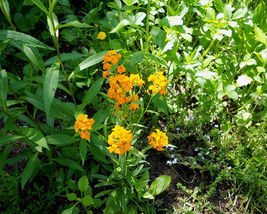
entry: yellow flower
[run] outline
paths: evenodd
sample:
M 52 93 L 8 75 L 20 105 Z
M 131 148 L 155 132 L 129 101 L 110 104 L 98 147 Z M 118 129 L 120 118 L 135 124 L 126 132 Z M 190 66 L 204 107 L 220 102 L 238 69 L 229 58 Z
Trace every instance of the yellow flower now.
M 133 136 L 131 132 L 122 127 L 118 125 L 116 125 L 113 129 L 111 134 L 108 137 L 108 144 L 110 145 L 108 148 L 109 152 L 111 153 L 115 152 L 117 154 L 123 154 L 132 148 L 131 147 L 130 141 L 133 140 Z
M 165 146 L 169 145 L 168 144 L 168 138 L 166 134 L 162 132 L 158 129 L 155 130 L 157 131 L 152 133 L 147 137 L 150 145 L 153 145 L 151 146 L 159 151 L 163 151 Z
M 162 96 L 162 94 L 165 95 L 166 93 L 166 88 L 168 81 L 166 77 L 164 76 L 162 71 L 159 71 L 153 74 L 148 77 L 148 81 L 151 82 L 152 80 L 153 84 L 154 85 L 150 85 L 148 89 L 152 91 L 152 93 L 157 94 L 159 92 Z
M 95 120 L 93 119 L 87 119 L 88 115 L 84 114 L 79 114 L 75 123 L 74 128 L 75 128 L 75 132 L 79 132 L 81 138 L 87 140 L 91 139 L 90 138 L 90 133 L 87 131 L 92 129 L 92 125 L 94 124 Z
M 140 78 L 139 74 L 131 74 L 130 77 L 130 79 L 133 85 L 135 85 L 135 84 L 139 86 L 140 87 L 142 87 L 145 82 Z
M 104 32 L 99 32 L 98 37 L 97 35 L 97 39 L 104 40 L 106 37 L 106 33 Z

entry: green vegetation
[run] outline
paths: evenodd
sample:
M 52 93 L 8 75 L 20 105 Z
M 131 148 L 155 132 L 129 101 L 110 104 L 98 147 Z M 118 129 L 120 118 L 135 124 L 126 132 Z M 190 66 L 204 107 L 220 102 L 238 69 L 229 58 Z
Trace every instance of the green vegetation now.
M 260 0 L 107 0 L 103 1 L 69 0 L 0 0 L 1 15 L 0 46 L 0 213 L 61 213 L 66 214 L 87 213 L 126 214 L 145 213 L 266 213 L 267 187 L 266 175 L 267 155 L 266 149 L 267 59 L 267 7 L 265 2 Z

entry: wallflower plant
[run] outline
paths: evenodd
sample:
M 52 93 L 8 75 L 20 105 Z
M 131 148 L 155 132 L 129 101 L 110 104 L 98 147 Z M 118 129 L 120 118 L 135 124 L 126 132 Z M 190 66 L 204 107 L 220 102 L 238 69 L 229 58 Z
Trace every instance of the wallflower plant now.
M 117 212 L 122 209 L 125 214 L 132 206 L 137 208 L 145 213 L 149 213 L 149 207 L 144 203 L 141 198 L 152 199 L 166 189 L 170 182 L 170 176 L 161 176 L 152 183 L 149 189 L 146 188 L 149 180 L 148 168 L 142 168 L 146 165 L 145 156 L 145 152 L 152 147 L 159 151 L 163 151 L 165 146 L 168 146 L 168 139 L 167 135 L 158 129 L 149 135 L 147 145 L 142 151 L 138 151 L 135 147 L 137 134 L 135 131 L 137 126 L 133 124 L 134 115 L 138 115 L 137 125 L 146 112 L 154 95 L 158 93 L 165 96 L 166 92 L 167 81 L 162 72 L 157 72 L 149 77 L 147 81 L 152 81 L 153 85 L 148 88 L 152 91 L 152 95 L 145 109 L 139 112 L 139 105 L 145 105 L 140 102 L 138 94 L 142 94 L 141 88 L 145 86 L 145 81 L 141 78 L 139 74 L 130 74 L 121 63 L 122 56 L 114 50 L 107 53 L 103 58 L 103 77 L 107 79 L 109 86 L 107 94 L 110 98 L 115 100 L 114 113 L 116 119 L 116 124 L 109 135 L 105 137 L 97 132 L 107 144 L 107 149 L 113 162 L 114 170 L 108 178 L 101 181 L 98 186 L 107 186 L 111 185 L 116 188 L 107 192 L 109 195 L 104 213 L 108 213 Z M 87 119 L 87 115 L 79 114 L 75 123 L 75 131 L 79 132 L 81 139 L 90 140 L 90 136 L 88 130 L 92 129 L 92 124 L 95 122 L 94 119 Z

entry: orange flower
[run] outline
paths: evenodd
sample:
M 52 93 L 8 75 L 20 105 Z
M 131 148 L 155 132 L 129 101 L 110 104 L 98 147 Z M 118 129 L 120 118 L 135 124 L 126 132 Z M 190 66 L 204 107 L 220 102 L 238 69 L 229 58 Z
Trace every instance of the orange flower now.
M 126 69 L 123 65 L 119 65 L 117 68 L 118 73 L 122 74 L 123 73 L 127 70 Z
M 147 137 L 150 145 L 153 145 L 151 146 L 159 151 L 163 151 L 165 146 L 169 145 L 168 144 L 168 138 L 166 134 L 162 132 L 158 129 L 155 130 L 157 131 L 152 133 Z
M 84 114 L 79 114 L 77 118 L 74 126 L 75 130 L 75 132 L 79 132 L 81 138 L 87 140 L 91 139 L 90 138 L 90 133 L 87 131 L 92 129 L 92 125 L 94 124 L 95 120 L 93 119 L 88 119 L 88 115 Z
M 108 144 L 110 145 L 108 148 L 109 152 L 111 153 L 115 152 L 117 154 L 123 154 L 132 148 L 131 147 L 130 141 L 133 140 L 133 136 L 131 132 L 132 131 L 129 131 L 120 126 L 116 125 L 112 130 L 112 132 L 108 137 Z
M 107 71 L 103 71 L 103 78 L 107 78 L 108 75 L 109 77 L 110 73 L 108 69 Z
M 106 70 L 110 70 L 112 67 L 113 66 L 109 63 L 103 63 L 103 69 Z

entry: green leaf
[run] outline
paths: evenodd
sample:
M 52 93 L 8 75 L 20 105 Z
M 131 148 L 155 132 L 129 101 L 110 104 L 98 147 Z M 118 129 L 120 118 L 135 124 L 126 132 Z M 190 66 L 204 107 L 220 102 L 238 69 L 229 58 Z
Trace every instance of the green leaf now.
M 40 162 L 38 158 L 38 153 L 36 153 L 28 162 L 24 170 L 21 175 L 21 186 L 23 190 L 24 188 L 24 187 L 31 177 L 36 167 L 37 166 L 41 163 Z
M 238 98 L 238 95 L 236 91 L 230 91 L 226 93 L 228 94 L 227 95 L 231 98 L 235 100 L 239 99 Z
M 78 187 L 81 192 L 83 192 L 88 188 L 89 184 L 89 182 L 87 176 L 84 176 L 80 178 L 78 182 Z
M 86 161 L 87 149 L 87 145 L 85 140 L 82 140 L 79 145 L 79 150 L 82 162 L 82 165 L 84 165 L 85 159 Z
M 258 28 L 256 25 L 254 29 L 255 33 L 256 39 L 264 44 L 266 45 L 264 46 L 267 46 L 267 42 L 265 33 L 259 28 Z
M 0 73 L 0 104 L 5 110 L 7 107 L 7 101 L 8 85 L 8 78 L 7 74 L 5 70 L 1 70 Z
M 68 159 L 61 158 L 59 159 L 54 159 L 56 162 L 63 166 L 64 166 L 74 169 L 81 171 L 84 171 L 84 169 L 76 162 L 72 160 Z
M 0 0 L 0 6 L 4 14 L 6 14 L 9 19 L 11 19 L 10 16 L 10 12 L 8 0 Z
M 168 112 L 168 108 L 165 98 L 158 93 L 159 94 L 157 94 L 152 98 L 152 102 L 155 106 L 156 108 L 157 106 L 158 111 L 165 113 L 167 116 Z
M 9 143 L 16 142 L 16 140 L 18 140 L 24 137 L 22 136 L 12 135 L 9 135 L 5 136 L 0 136 L 0 147 L 4 145 Z
M 56 31 L 57 30 L 61 28 L 70 27 L 85 28 L 93 28 L 93 27 L 85 23 L 82 23 L 78 21 L 72 21 L 70 22 L 69 22 L 65 24 L 60 24 L 56 27 Z
M 61 58 L 63 62 L 70 60 L 75 60 L 80 58 L 84 56 L 86 56 L 77 52 L 72 52 L 74 53 L 64 53 L 60 54 Z M 45 61 L 45 66 L 48 66 L 53 64 L 54 63 L 59 61 L 57 54 L 56 56 L 54 56 Z
M 92 205 L 93 204 L 94 204 L 93 198 L 91 196 L 87 195 L 85 197 L 81 199 L 82 204 L 87 207 L 88 206 Z
M 223 13 L 224 11 L 224 5 L 221 0 L 213 0 L 215 7 L 218 11 L 218 12 Z
M 49 148 L 47 144 L 47 142 L 45 138 L 41 132 L 33 128 L 21 128 L 22 133 L 29 139 L 33 142 L 40 146 L 49 150 Z M 41 151 L 40 149 L 39 151 Z
M 154 199 L 154 197 L 151 193 L 147 192 L 145 192 L 145 195 L 144 193 L 143 198 L 152 199 Z
M 126 26 L 130 24 L 128 20 L 125 19 L 123 20 L 114 28 L 109 32 L 112 33 L 117 33 L 122 30 L 124 26 Z
M 136 3 L 138 1 L 136 0 L 123 0 L 124 3 L 129 6 L 130 5 L 132 5 Z
M 53 18 L 53 22 L 49 16 L 47 16 L 47 21 L 49 29 L 50 34 L 54 40 L 55 42 L 55 34 L 58 39 L 59 35 L 59 31 L 57 29 L 58 25 L 59 25 L 57 16 L 53 13 L 52 14 Z
M 68 193 L 70 194 L 66 194 L 67 198 L 69 201 L 73 201 L 77 199 L 77 195 L 74 193 Z
M 65 146 L 73 144 L 73 143 L 78 141 L 78 139 L 75 139 L 70 136 L 61 134 L 57 134 L 53 135 L 50 135 L 45 137 L 48 144 L 50 144 L 58 146 Z
M 31 36 L 26 34 L 14 31 L 8 30 L 0 30 L 0 39 L 1 41 L 5 41 L 9 39 L 11 40 L 23 42 L 21 43 L 26 44 L 37 48 L 41 48 L 50 50 L 54 50 L 55 49 L 48 46 Z
M 79 64 L 79 69 L 80 71 L 92 66 L 97 64 L 102 61 L 103 61 L 103 58 L 106 53 L 107 55 L 107 51 L 103 51 L 103 52 L 98 53 L 91 56 L 90 56 Z
M 75 206 L 74 205 L 73 207 L 66 209 L 61 213 L 63 214 L 72 214 Z
M 248 10 L 246 9 L 248 8 L 241 8 L 237 10 L 233 15 L 232 20 L 243 18 L 246 14 Z
M 167 189 L 170 184 L 171 180 L 171 177 L 166 175 L 162 175 L 160 176 L 153 181 L 150 187 L 150 193 L 154 196 L 158 195 L 164 191 L 166 189 Z
M 2 170 L 7 160 L 8 155 L 12 147 L 12 145 L 8 145 L 0 154 L 0 171 Z
M 38 7 L 48 16 L 49 16 L 49 12 L 48 11 L 41 1 L 39 0 L 30 0 Z
M 104 80 L 105 79 L 101 78 L 95 82 L 90 88 L 87 92 L 85 96 L 81 105 L 82 110 L 83 109 L 95 98 L 97 94 L 100 90 L 102 86 Z
M 50 108 L 57 88 L 59 77 L 59 63 L 58 66 L 51 66 L 50 68 L 47 72 L 44 79 L 44 83 L 43 88 L 44 86 L 43 92 L 43 96 L 44 100 L 45 110 L 48 118 L 50 114 Z
M 143 61 L 145 55 L 143 51 L 138 51 L 140 52 L 135 52 L 132 56 L 131 63 L 134 64 L 134 65 Z
M 32 63 L 38 67 L 41 71 L 45 73 L 45 66 L 42 58 L 40 54 L 39 53 L 38 49 L 34 47 L 26 45 L 22 45 L 22 50 Z
M 232 16 L 232 8 L 231 4 L 228 4 L 224 6 L 224 14 L 227 19 L 230 20 Z

